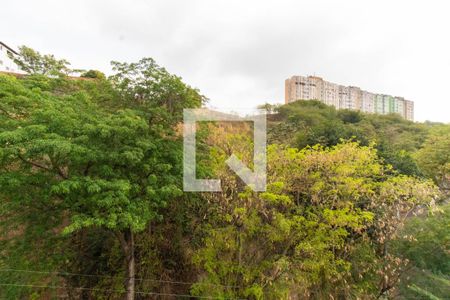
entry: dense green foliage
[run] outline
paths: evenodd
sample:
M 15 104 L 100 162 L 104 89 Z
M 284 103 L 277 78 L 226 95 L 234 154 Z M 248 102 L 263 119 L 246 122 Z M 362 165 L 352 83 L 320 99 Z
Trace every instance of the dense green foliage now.
M 81 74 L 80 77 L 85 78 L 102 79 L 106 79 L 106 78 L 105 74 L 100 71 L 96 70 L 90 70 Z
M 139 94 L 142 88 L 137 84 L 131 86 L 121 78 L 114 78 L 114 89 L 109 82 L 76 82 L 61 78 L 56 79 L 34 76 L 21 80 L 6 76 L 0 77 L 1 102 L 1 128 L 0 139 L 1 149 L 0 156 L 1 168 L 0 177 L 2 204 L 6 215 L 10 214 L 21 223 L 15 226 L 26 226 L 23 230 L 27 231 L 29 218 L 25 217 L 18 218 L 20 214 L 37 214 L 55 220 L 50 229 L 65 235 L 91 228 L 96 229 L 105 228 L 118 237 L 128 263 L 134 264 L 134 233 L 145 230 L 150 222 L 163 218 L 158 209 L 167 206 L 168 201 L 181 195 L 180 184 L 182 144 L 173 127 L 184 107 L 195 107 L 201 105 L 202 97 L 175 77 L 153 63 L 149 66 L 145 60 L 133 65 L 121 64 L 122 74 L 129 72 L 138 73 L 137 68 L 141 68 L 142 73 L 155 71 L 160 76 L 156 79 L 143 73 L 142 78 L 148 81 L 159 80 L 159 85 L 147 88 L 151 96 Z M 170 115 L 163 106 L 163 97 L 177 98 L 177 105 L 173 107 Z M 101 102 L 105 97 L 102 92 L 109 92 L 107 103 Z M 127 94 L 117 87 L 128 87 Z M 133 272 L 130 277 L 134 277 L 135 270 L 128 269 L 128 273 Z M 8 220 L 7 225 L 12 226 L 12 221 Z
M 416 217 L 410 220 L 402 231 L 401 238 L 394 243 L 395 251 L 411 261 L 410 268 L 404 282 L 400 286 L 400 292 L 401 299 L 410 299 L 420 297 L 426 299 L 446 299 L 450 292 L 450 254 L 448 250 L 450 246 L 450 207 L 447 203 L 440 212 L 436 212 L 432 215 L 426 218 L 420 217 Z
M 446 192 L 450 192 L 450 150 L 450 126 L 436 126 L 430 133 L 420 150 L 415 153 L 418 164 L 425 174 L 431 178 Z
M 328 147 L 339 143 L 341 139 L 354 139 L 365 145 L 375 142 L 378 153 L 386 162 L 402 173 L 408 175 L 422 175 L 416 161 L 410 156 L 420 148 L 434 124 L 423 124 L 407 121 L 394 114 L 385 116 L 365 114 L 356 111 L 342 110 L 337 110 L 318 101 L 299 101 L 278 108 L 279 114 L 274 116 L 272 126 L 269 133 L 269 141 L 288 144 L 295 147 L 302 148 L 308 145 L 312 146 L 319 143 Z M 448 141 L 448 137 L 443 136 Z
M 80 80 L 66 77 L 55 60 L 46 68 L 44 61 L 55 58 L 23 48 L 24 69 L 34 74 L 24 77 L 0 76 L 0 298 L 13 299 L 134 299 L 175 299 L 177 295 L 218 299 L 411 299 L 445 299 L 449 280 L 449 208 L 441 203 L 448 197 L 450 125 L 410 123 L 395 116 L 368 115 L 350 111 L 339 111 L 315 101 L 303 101 L 279 107 L 263 106 L 269 113 L 268 191 L 258 193 L 250 191 L 223 162 L 234 153 L 251 167 L 253 147 L 251 125 L 210 122 L 200 125 L 197 142 L 198 174 L 202 178 L 221 178 L 223 191 L 215 193 L 182 193 L 182 135 L 180 130 L 183 108 L 200 107 L 206 98 L 148 57 L 134 64 L 113 62 L 114 75 L 107 79 L 97 71 L 87 71 Z

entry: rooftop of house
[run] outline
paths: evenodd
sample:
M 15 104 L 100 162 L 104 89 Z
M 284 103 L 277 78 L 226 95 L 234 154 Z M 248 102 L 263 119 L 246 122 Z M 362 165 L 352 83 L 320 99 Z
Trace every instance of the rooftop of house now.
M 13 54 L 18 55 L 17 51 L 16 51 L 1 41 L 0 40 L 0 45 L 4 47 L 13 53 Z

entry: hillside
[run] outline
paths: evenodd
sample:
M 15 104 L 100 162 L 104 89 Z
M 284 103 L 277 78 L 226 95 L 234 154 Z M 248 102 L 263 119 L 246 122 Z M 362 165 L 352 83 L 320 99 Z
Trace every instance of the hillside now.
M 278 114 L 269 115 L 270 120 L 269 124 L 268 137 L 270 143 L 278 143 L 287 144 L 293 147 L 301 148 L 318 144 L 325 146 L 332 146 L 337 144 L 342 140 L 355 140 L 366 146 L 374 143 L 379 155 L 389 164 L 403 174 L 421 176 L 421 172 L 412 156 L 423 144 L 429 135 L 440 128 L 449 131 L 450 125 L 429 122 L 423 123 L 416 123 L 406 120 L 394 114 L 388 115 L 369 114 L 348 110 L 337 110 L 318 101 L 298 101 L 277 108 Z

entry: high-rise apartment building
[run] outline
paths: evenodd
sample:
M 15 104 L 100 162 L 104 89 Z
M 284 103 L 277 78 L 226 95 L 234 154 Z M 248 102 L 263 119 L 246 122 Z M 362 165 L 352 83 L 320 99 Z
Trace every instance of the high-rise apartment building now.
M 339 92 L 340 86 L 336 84 L 322 80 L 322 98 L 324 103 L 328 105 L 331 105 L 337 108 L 339 108 Z
M 409 100 L 404 100 L 404 115 L 407 120 L 413 120 L 414 118 L 414 102 Z
M 361 93 L 361 105 L 359 109 L 359 110 L 370 113 L 375 113 L 375 100 L 376 94 L 362 90 Z
M 285 81 L 285 103 L 289 103 L 298 100 L 318 100 L 328 105 L 332 105 L 338 109 L 343 109 L 358 110 L 369 113 L 387 114 L 394 113 L 398 114 L 408 120 L 413 120 L 414 114 L 414 103 L 401 97 L 394 97 L 390 95 L 381 94 L 377 94 L 362 90 L 358 87 L 352 86 L 346 86 L 340 85 L 326 81 L 319 77 L 315 76 L 293 76 Z

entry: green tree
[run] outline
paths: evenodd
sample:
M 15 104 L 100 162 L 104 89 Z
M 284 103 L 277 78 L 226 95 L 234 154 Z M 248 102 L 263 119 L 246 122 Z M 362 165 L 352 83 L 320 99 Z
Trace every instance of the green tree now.
M 127 277 L 126 285 L 127 299 L 133 299 L 135 294 L 135 233 L 145 230 L 150 221 L 162 218 L 160 211 L 171 200 L 181 195 L 180 184 L 182 145 L 176 132 L 177 119 L 174 115 L 180 116 L 183 108 L 199 106 L 203 98 L 194 90 L 184 85 L 179 78 L 168 73 L 159 74 L 158 83 L 154 77 L 145 77 L 162 69 L 154 63 L 143 65 L 139 63 L 134 65 L 142 71 L 141 80 L 126 79 L 127 93 L 121 88 L 118 107 L 103 106 L 93 100 L 87 92 L 80 90 L 62 95 L 42 92 L 38 89 L 28 89 L 19 81 L 6 76 L 1 76 L 2 106 L 2 117 L 0 138 L 1 186 L 6 188 L 2 190 L 2 196 L 10 205 L 12 214 L 30 210 L 30 206 L 37 206 L 45 210 L 52 206 L 68 223 L 61 232 L 71 234 L 84 229 L 106 228 L 120 240 L 126 263 Z M 127 96 L 136 94 L 131 91 L 131 87 L 137 91 L 165 91 L 159 97 L 152 93 L 138 95 L 138 99 Z M 159 104 L 169 95 L 178 101 L 170 105 L 170 112 Z M 119 87 L 125 86 L 121 79 L 116 77 L 115 84 Z
M 197 107 L 201 106 L 207 99 L 198 93 L 199 91 L 183 83 L 181 78 L 168 72 L 165 68 L 161 67 L 151 58 L 144 58 L 136 63 L 128 63 L 112 62 L 113 69 L 116 73 L 110 79 L 125 101 L 134 106 L 146 111 L 154 123 L 159 122 L 161 126 L 172 126 L 182 120 L 183 113 L 183 109 Z
M 81 74 L 80 77 L 86 78 L 101 79 L 103 80 L 107 78 L 106 77 L 105 74 L 100 71 L 96 70 L 90 70 Z
M 56 59 L 54 55 L 48 54 L 42 54 L 35 50 L 26 46 L 20 46 L 19 49 L 19 56 L 14 58 L 14 62 L 24 71 L 30 74 L 53 75 L 58 75 L 62 74 L 67 75 L 72 71 L 69 67 L 70 63 L 64 59 Z
M 425 142 L 422 147 L 415 155 L 415 157 L 422 171 L 435 181 L 443 190 L 450 192 L 450 139 L 450 125 L 445 125 L 434 128 L 432 132 Z
M 251 145 L 251 139 L 244 130 L 227 138 L 219 130 L 211 132 L 215 147 L 211 148 L 211 165 L 216 177 L 221 178 L 223 191 L 212 195 L 205 194 L 204 198 L 209 204 L 203 245 L 194 256 L 194 260 L 202 271 L 201 279 L 192 287 L 193 295 L 221 297 L 241 297 L 255 299 L 269 298 L 282 299 L 297 297 L 318 299 L 333 298 L 367 297 L 386 293 L 396 281 L 398 273 L 394 265 L 399 259 L 384 246 L 397 235 L 397 231 L 412 208 L 431 202 L 436 192 L 430 183 L 403 176 L 396 176 L 380 163 L 373 147 L 361 147 L 354 143 L 345 143 L 329 148 L 317 146 L 300 150 L 283 146 L 270 146 L 268 150 L 268 169 L 269 183 L 267 193 L 252 193 L 224 166 L 223 162 L 232 152 L 251 165 L 251 150 L 242 145 Z M 390 280 L 388 286 L 383 280 L 386 276 Z
M 429 215 L 421 215 L 411 218 L 407 221 L 406 225 L 401 231 L 397 240 L 392 243 L 393 251 L 409 260 L 408 267 L 402 276 L 402 283 L 400 287 L 399 299 L 409 299 L 422 295 L 423 299 L 446 299 L 450 290 L 450 234 L 448 228 L 450 221 L 450 205 L 446 204 Z
M 414 176 L 422 176 L 423 174 L 418 167 L 413 155 L 421 146 L 428 134 L 431 127 L 437 126 L 437 124 L 417 124 L 407 121 L 396 115 L 388 115 L 366 114 L 360 112 L 347 110 L 337 110 L 320 102 L 308 100 L 310 101 L 297 101 L 280 107 L 278 117 L 270 119 L 268 136 L 270 142 L 282 143 L 299 148 L 320 144 L 324 146 L 332 146 L 338 144 L 342 138 L 355 140 L 366 146 L 374 141 L 380 157 L 384 159 L 386 163 L 391 164 L 399 173 Z
M 258 109 L 263 110 L 267 113 L 270 114 L 276 113 L 277 111 L 280 106 L 279 104 L 274 104 L 267 103 L 257 106 Z

